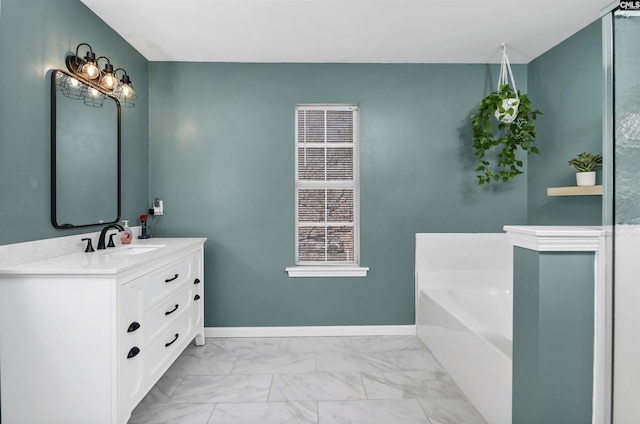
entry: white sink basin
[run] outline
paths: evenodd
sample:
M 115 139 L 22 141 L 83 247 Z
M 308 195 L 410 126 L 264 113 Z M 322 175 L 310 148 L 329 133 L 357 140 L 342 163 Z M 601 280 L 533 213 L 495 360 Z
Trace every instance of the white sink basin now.
M 153 251 L 154 250 L 165 247 L 167 245 L 145 245 L 141 246 L 135 245 L 131 245 L 129 246 L 125 246 L 119 247 L 115 250 L 105 253 L 111 256 L 126 256 L 137 255 Z

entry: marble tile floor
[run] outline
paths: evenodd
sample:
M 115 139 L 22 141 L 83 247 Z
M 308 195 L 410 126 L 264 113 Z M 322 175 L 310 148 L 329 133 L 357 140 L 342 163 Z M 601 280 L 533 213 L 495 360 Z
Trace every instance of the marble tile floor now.
M 420 340 L 412 336 L 376 336 L 368 337 L 227 338 L 207 338 L 204 346 L 189 346 L 133 412 L 128 424 L 298 424 L 487 424 Z

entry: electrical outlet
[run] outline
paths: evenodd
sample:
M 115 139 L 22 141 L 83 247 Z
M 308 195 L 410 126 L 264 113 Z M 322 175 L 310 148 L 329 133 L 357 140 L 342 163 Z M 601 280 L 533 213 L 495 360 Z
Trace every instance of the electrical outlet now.
M 155 198 L 153 204 L 153 215 L 163 215 L 163 201 L 157 198 Z

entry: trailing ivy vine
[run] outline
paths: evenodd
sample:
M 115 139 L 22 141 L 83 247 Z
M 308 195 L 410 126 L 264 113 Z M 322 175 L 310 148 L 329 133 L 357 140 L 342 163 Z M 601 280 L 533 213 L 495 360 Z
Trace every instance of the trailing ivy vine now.
M 543 114 L 538 110 L 533 110 L 526 94 L 517 93 L 508 85 L 501 85 L 499 90 L 492 92 L 481 102 L 478 113 L 472 117 L 473 136 L 475 153 L 479 165 L 476 169 L 479 185 L 494 182 L 506 182 L 522 173 L 523 162 L 515 157 L 519 148 L 529 154 L 538 154 L 539 151 L 535 143 L 536 134 L 535 123 L 537 116 Z M 510 123 L 498 121 L 495 116 L 496 110 L 500 114 L 514 114 L 514 109 L 504 109 L 503 100 L 516 98 L 516 94 L 520 101 L 517 117 Z M 497 152 L 496 163 L 492 163 L 493 158 L 487 155 L 491 151 Z M 493 121 L 498 122 L 497 130 L 494 130 Z

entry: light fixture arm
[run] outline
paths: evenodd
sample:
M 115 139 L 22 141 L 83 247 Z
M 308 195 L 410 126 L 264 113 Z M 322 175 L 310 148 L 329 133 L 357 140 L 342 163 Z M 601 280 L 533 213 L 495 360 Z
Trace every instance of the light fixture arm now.
M 113 67 L 113 66 L 110 61 L 108 57 L 104 56 L 101 56 L 96 59 L 96 63 L 99 63 L 100 58 L 101 59 L 105 59 L 107 63 L 106 62 L 105 67 L 110 66 L 112 69 Z
M 114 70 L 114 75 L 116 75 L 117 71 L 122 71 L 123 73 L 123 79 L 125 75 L 126 77 L 127 75 L 127 79 L 128 77 L 127 71 L 123 68 L 120 67 Z
M 95 55 L 93 52 L 92 48 L 89 44 L 85 43 L 80 43 L 76 48 L 75 55 L 77 59 L 79 52 L 80 45 L 81 46 L 86 46 L 89 48 L 89 52 L 87 52 L 87 55 L 92 54 L 95 56 Z

